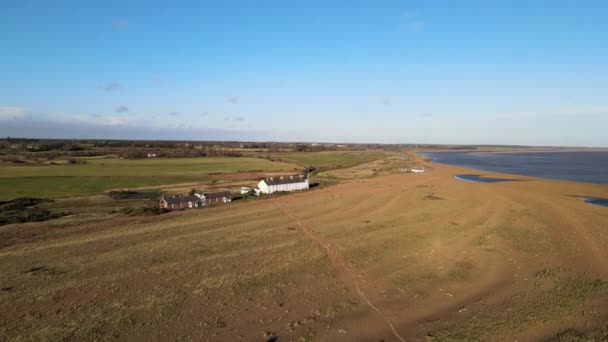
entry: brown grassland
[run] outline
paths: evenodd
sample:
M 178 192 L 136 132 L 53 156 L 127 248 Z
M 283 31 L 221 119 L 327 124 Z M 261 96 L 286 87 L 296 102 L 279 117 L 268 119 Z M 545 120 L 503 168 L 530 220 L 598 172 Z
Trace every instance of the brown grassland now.
M 324 176 L 344 179 L 341 183 L 304 192 L 264 199 L 238 201 L 229 205 L 144 217 L 92 215 L 85 220 L 65 217 L 50 221 L 0 226 L 0 340 L 148 340 L 263 341 L 275 335 L 279 341 L 354 341 L 551 340 L 560 341 L 608 339 L 608 208 L 586 204 L 576 196 L 608 197 L 608 186 L 503 175 L 521 181 L 500 183 L 475 183 L 456 180 L 453 176 L 472 170 L 434 164 L 425 174 L 382 173 L 383 162 L 372 162 L 368 171 L 358 167 Z

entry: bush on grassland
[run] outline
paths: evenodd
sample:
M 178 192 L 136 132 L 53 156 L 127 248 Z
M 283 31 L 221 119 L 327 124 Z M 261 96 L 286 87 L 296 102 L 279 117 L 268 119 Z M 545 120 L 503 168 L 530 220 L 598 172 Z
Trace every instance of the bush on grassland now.
M 0 225 L 11 224 L 15 223 L 36 222 L 44 221 L 68 215 L 72 214 L 68 212 L 54 212 L 44 208 L 35 207 L 38 204 L 47 202 L 51 202 L 53 200 L 37 198 L 18 198 L 8 201 L 0 202 Z

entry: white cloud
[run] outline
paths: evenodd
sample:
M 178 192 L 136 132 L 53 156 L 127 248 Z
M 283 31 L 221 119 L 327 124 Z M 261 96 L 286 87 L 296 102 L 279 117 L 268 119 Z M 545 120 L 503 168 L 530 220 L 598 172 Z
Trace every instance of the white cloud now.
M 0 120 L 14 120 L 21 119 L 26 115 L 27 111 L 27 109 L 19 107 L 15 107 L 5 106 L 4 107 L 0 107 Z
M 245 118 L 241 116 L 235 117 L 228 116 L 223 119 L 226 121 L 241 122 L 245 121 Z
M 108 125 L 113 126 L 122 125 L 126 125 L 129 123 L 128 119 L 122 117 L 114 116 L 110 116 L 95 114 L 76 114 L 70 113 L 57 112 L 53 113 L 49 113 L 46 115 L 49 121 L 53 122 L 62 123 L 73 123 L 93 125 Z
M 128 123 L 125 118 L 117 117 L 106 117 L 108 118 L 104 118 L 104 124 L 114 126 L 120 126 L 125 125 Z

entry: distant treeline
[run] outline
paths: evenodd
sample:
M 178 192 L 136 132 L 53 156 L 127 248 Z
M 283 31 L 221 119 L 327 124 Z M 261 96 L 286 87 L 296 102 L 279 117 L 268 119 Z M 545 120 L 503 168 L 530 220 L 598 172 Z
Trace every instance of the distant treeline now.
M 325 143 L 266 142 L 209 141 L 178 141 L 118 140 L 109 140 L 37 139 L 15 138 L 8 137 L 0 140 L 0 155 L 8 155 L 20 152 L 31 152 L 42 157 L 49 159 L 66 156 L 79 157 L 86 157 L 108 155 L 113 155 L 125 158 L 170 157 L 211 157 L 220 156 L 239 157 L 244 156 L 244 152 L 311 152 L 334 151 L 376 150 L 397 151 L 405 149 L 433 149 L 437 148 L 458 150 L 463 149 L 472 149 L 489 146 L 460 145 L 406 144 L 377 144 Z

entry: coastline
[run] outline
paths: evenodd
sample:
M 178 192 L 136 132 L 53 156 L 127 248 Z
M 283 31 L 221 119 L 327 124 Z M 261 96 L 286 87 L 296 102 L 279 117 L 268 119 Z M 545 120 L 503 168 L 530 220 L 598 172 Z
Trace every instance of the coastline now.
M 570 182 L 587 184 L 598 185 L 608 185 L 608 182 L 602 181 L 594 181 L 576 180 L 554 177 L 546 177 L 539 175 L 532 175 L 520 173 L 512 173 L 500 171 L 489 170 L 468 166 L 463 166 L 455 164 L 439 162 L 435 161 L 435 158 L 428 156 L 423 155 L 423 153 L 436 153 L 434 152 L 423 151 L 425 152 L 416 152 L 416 155 L 426 162 L 432 165 L 440 165 L 456 167 L 467 169 L 475 172 L 490 173 L 501 175 L 521 177 L 526 177 L 538 179 L 559 181 L 566 182 Z M 580 152 L 584 152 L 582 151 L 561 151 L 559 152 L 536 152 L 539 153 L 557 153 Z M 459 152 L 453 151 L 456 153 L 468 153 L 475 154 L 470 152 Z M 505 154 L 510 152 L 497 153 L 489 152 L 495 154 Z M 597 152 L 608 152 L 608 151 L 594 151 Z M 590 152 L 592 151 L 583 151 L 585 152 Z M 484 153 L 483 151 L 478 153 Z

